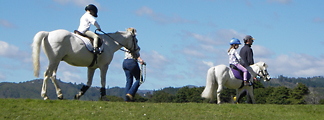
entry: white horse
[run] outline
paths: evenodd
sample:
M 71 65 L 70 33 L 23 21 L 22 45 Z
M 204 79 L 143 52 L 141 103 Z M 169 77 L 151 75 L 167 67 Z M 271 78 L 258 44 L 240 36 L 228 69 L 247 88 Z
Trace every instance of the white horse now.
M 221 103 L 220 94 L 223 89 L 223 85 L 224 86 L 231 89 L 236 89 L 237 91 L 236 98 L 239 98 L 239 96 L 245 88 L 247 90 L 252 100 L 253 105 L 255 102 L 253 92 L 253 86 L 249 86 L 249 85 L 244 86 L 243 81 L 244 80 L 236 79 L 231 69 L 225 65 L 219 65 L 210 68 L 207 73 L 206 85 L 204 90 L 201 95 L 204 98 L 211 98 L 210 102 L 214 102 L 216 88 L 218 87 L 217 92 L 217 103 L 219 104 Z M 248 71 L 251 73 L 251 77 L 250 81 L 252 82 L 254 77 L 258 75 L 265 81 L 270 81 L 270 76 L 267 71 L 267 67 L 269 66 L 263 62 L 259 62 L 255 64 L 254 64 L 249 67 L 247 67 Z
M 79 99 L 87 90 L 91 86 L 95 70 L 98 68 L 100 69 L 101 82 L 102 88 L 100 89 L 101 95 L 101 99 L 108 100 L 105 96 L 106 94 L 105 88 L 106 82 L 106 75 L 109 65 L 113 58 L 114 53 L 122 47 L 124 47 L 131 51 L 140 49 L 137 44 L 136 33 L 136 29 L 130 28 L 126 30 L 128 31 L 105 34 L 99 34 L 100 38 L 103 39 L 103 47 L 104 53 L 97 55 L 97 59 L 94 64 L 90 66 L 94 59 L 94 54 L 88 50 L 82 40 L 69 31 L 63 30 L 57 30 L 49 32 L 43 31 L 38 32 L 34 37 L 32 46 L 33 48 L 32 54 L 34 69 L 34 74 L 37 78 L 39 75 L 39 61 L 40 47 L 42 42 L 43 49 L 49 61 L 48 67 L 44 73 L 44 77 L 41 95 L 45 100 L 49 98 L 46 93 L 46 83 L 50 77 L 56 89 L 58 99 L 63 99 L 63 96 L 61 90 L 56 81 L 56 74 L 58 66 L 60 61 L 64 61 L 70 65 L 84 67 L 88 67 L 87 76 L 87 85 L 82 87 L 80 93 L 75 95 L 75 99 Z

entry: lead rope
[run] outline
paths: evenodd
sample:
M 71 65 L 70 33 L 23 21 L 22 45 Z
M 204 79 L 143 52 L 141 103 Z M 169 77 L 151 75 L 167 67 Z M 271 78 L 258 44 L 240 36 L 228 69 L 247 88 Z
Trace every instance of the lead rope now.
M 140 71 L 140 86 L 142 84 L 145 82 L 145 79 L 146 79 L 146 63 L 144 62 L 143 64 L 141 64 L 141 71 Z M 143 75 L 143 73 L 145 74 Z M 144 76 L 144 77 L 143 77 Z

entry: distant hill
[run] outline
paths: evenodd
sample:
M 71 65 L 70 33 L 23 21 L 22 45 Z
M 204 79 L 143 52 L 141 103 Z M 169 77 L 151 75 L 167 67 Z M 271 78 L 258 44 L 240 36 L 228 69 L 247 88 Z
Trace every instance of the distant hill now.
M 23 98 L 40 99 L 44 99 L 40 95 L 42 85 L 43 81 L 42 79 L 37 79 L 28 81 L 17 83 L 4 82 L 0 83 L 0 98 Z M 261 82 L 266 87 L 272 86 L 273 87 L 281 86 L 285 86 L 289 88 L 295 88 L 297 83 L 302 83 L 306 85 L 312 93 L 318 96 L 324 96 L 324 76 L 319 76 L 303 78 L 291 78 L 283 76 L 278 76 L 277 78 L 273 78 L 270 82 Z M 68 83 L 58 80 L 58 83 L 61 87 L 64 99 L 74 99 L 74 95 L 78 93 L 84 84 L 80 84 Z M 92 100 L 97 101 L 100 96 L 100 87 L 91 87 L 86 93 L 85 95 L 80 98 L 80 100 Z M 124 94 L 125 89 L 118 87 L 113 87 L 106 90 L 107 95 L 111 96 L 115 96 L 119 97 L 124 98 Z M 47 94 L 50 99 L 57 99 L 55 89 L 53 84 L 48 80 Z M 162 90 L 173 95 L 175 95 L 180 88 L 168 87 L 161 89 Z M 137 93 L 143 97 L 145 97 L 145 94 L 152 94 L 155 92 L 152 90 L 139 90 Z M 191 85 L 187 85 L 188 88 L 197 87 L 198 86 Z
M 0 98 L 23 98 L 40 99 L 44 99 L 40 96 L 43 80 L 41 79 L 34 79 L 36 80 L 32 80 L 24 82 L 16 83 L 4 82 L 0 83 Z M 65 99 L 74 99 L 74 95 L 78 93 L 84 84 L 80 84 L 66 83 L 59 80 L 58 81 L 58 85 L 61 87 L 64 98 Z M 91 87 L 86 93 L 85 95 L 80 98 L 80 100 L 92 100 L 96 101 L 99 99 L 100 95 L 100 87 Z M 125 90 L 124 88 L 114 87 L 113 87 L 106 90 L 107 95 L 120 97 L 124 99 Z M 47 94 L 50 99 L 57 99 L 57 97 L 53 83 L 49 80 L 47 84 Z M 148 92 L 152 92 L 152 90 L 139 90 L 137 93 L 142 96 L 146 93 Z

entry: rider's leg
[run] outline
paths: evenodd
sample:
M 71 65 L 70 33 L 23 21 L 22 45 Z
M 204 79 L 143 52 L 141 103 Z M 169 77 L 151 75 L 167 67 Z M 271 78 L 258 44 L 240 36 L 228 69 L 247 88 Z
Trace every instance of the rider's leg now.
M 244 82 L 247 82 L 247 75 L 248 75 L 247 71 L 248 73 L 247 69 L 240 64 L 236 64 L 236 67 L 242 71 L 243 73 L 243 78 Z
M 93 32 L 88 30 L 89 31 L 87 31 L 84 33 L 85 35 L 94 39 L 93 45 L 95 49 L 95 52 L 98 53 L 99 52 L 99 48 L 98 43 L 99 39 L 100 39 L 98 35 Z

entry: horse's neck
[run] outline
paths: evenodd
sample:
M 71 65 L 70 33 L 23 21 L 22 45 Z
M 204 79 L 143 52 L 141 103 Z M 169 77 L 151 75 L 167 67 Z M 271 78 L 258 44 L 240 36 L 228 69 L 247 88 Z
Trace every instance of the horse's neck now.
M 257 64 L 252 64 L 254 65 L 250 65 L 250 67 L 253 71 L 254 72 L 253 74 L 250 70 L 250 74 L 255 77 L 255 75 L 256 77 L 258 73 L 256 72 L 258 72 L 260 68 Z
M 127 39 L 121 36 L 123 35 L 118 35 L 115 33 L 116 34 L 112 33 L 108 35 L 111 37 L 109 37 L 106 35 L 102 35 L 102 36 L 108 44 L 108 49 L 109 49 L 114 52 L 118 51 L 122 46 L 119 44 L 124 44 L 124 41 Z

